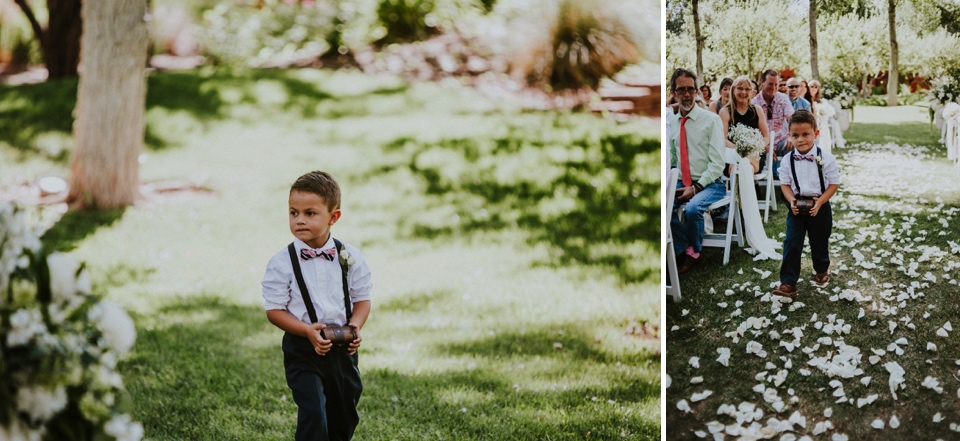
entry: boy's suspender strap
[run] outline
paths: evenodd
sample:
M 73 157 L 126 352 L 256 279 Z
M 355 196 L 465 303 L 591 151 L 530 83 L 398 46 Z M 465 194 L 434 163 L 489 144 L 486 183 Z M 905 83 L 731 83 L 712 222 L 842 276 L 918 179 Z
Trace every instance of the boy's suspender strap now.
M 288 247 L 289 254 L 297 283 L 301 293 L 302 298 L 306 307 L 311 323 L 317 323 L 318 321 L 317 315 L 313 304 L 309 294 L 304 280 L 296 251 L 295 244 L 291 243 Z
M 823 175 L 822 166 L 820 163 L 817 163 L 819 178 L 821 189 L 821 194 L 826 192 L 825 191 L 825 187 Z M 821 155 L 821 151 L 820 147 L 817 147 L 817 155 L 818 157 L 822 157 Z
M 352 303 L 350 300 L 348 285 L 348 267 L 344 260 L 339 258 L 343 250 L 343 243 L 334 238 L 335 245 L 337 250 L 338 260 L 341 269 L 345 311 L 348 324 L 352 316 Z
M 800 191 L 799 180 L 796 173 L 795 168 L 795 161 L 793 152 L 791 152 L 790 157 L 790 162 L 791 172 L 793 176 L 793 180 L 796 184 L 797 188 L 796 196 L 800 197 Z M 825 185 L 823 175 L 822 166 L 815 161 L 818 171 L 819 179 L 821 190 L 821 194 L 825 192 Z M 817 147 L 816 156 L 821 158 L 821 151 L 820 147 Z

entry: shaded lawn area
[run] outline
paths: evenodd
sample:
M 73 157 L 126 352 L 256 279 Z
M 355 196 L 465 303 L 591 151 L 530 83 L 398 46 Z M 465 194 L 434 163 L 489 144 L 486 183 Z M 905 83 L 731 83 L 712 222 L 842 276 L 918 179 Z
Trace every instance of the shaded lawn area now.
M 91 268 L 96 292 L 133 310 L 139 342 L 120 368 L 148 437 L 155 440 L 290 439 L 297 414 L 283 376 L 279 331 L 266 321 L 258 286 L 267 260 L 291 240 L 286 221 L 286 196 L 292 180 L 309 169 L 331 171 L 343 187 L 343 216 L 333 234 L 362 248 L 374 272 L 374 309 L 365 330 L 360 364 L 365 386 L 357 439 L 659 439 L 659 367 L 658 341 L 641 336 L 638 324 L 659 322 L 658 229 L 659 127 L 644 120 L 622 125 L 589 115 L 524 111 L 509 102 L 494 103 L 466 88 L 318 70 L 238 72 L 204 70 L 150 75 L 147 115 L 147 144 L 141 164 L 141 181 L 184 180 L 200 181 L 216 195 L 170 203 L 157 200 L 108 214 L 68 213 L 42 238 L 46 248 L 72 252 Z M 49 125 L 47 118 L 69 116 L 73 104 L 59 83 L 0 89 L 0 113 L 28 108 L 27 97 L 43 110 L 20 122 L 24 131 L 0 122 L 0 186 L 48 174 L 67 175 L 70 123 Z M 48 103 L 44 86 L 60 92 Z
M 762 427 L 772 419 L 786 420 L 796 412 L 805 418 L 805 426 L 794 425 L 792 433 L 823 439 L 841 433 L 852 439 L 953 439 L 957 435 L 950 427 L 960 411 L 956 398 L 960 384 L 956 376 L 960 347 L 954 338 L 936 334 L 946 322 L 960 323 L 960 309 L 954 301 L 960 265 L 960 234 L 953 225 L 960 210 L 960 187 L 954 178 L 959 171 L 946 160 L 944 147 L 938 144 L 939 133 L 928 128 L 926 109 L 907 106 L 898 108 L 857 108 L 857 120 L 845 135 L 849 147 L 836 150 L 844 176 L 840 191 L 832 201 L 834 229 L 830 247 L 832 280 L 826 289 L 816 290 L 806 278 L 813 277 L 808 246 L 805 252 L 798 298 L 776 310 L 767 294 L 779 283 L 779 261 L 754 262 L 747 252 L 734 248 L 729 265 L 722 266 L 722 249 L 707 249 L 705 263 L 681 279 L 683 301 L 666 303 L 667 373 L 672 377 L 666 398 L 668 439 L 698 439 L 697 430 L 709 434 L 708 423 L 716 421 L 724 425 L 735 423 L 731 416 L 718 414 L 721 405 L 752 403 L 763 413 L 757 420 Z M 848 377 L 810 365 L 811 360 L 826 360 L 842 366 L 843 352 L 856 350 L 852 370 L 862 370 Z M 782 204 L 765 225 L 767 236 L 783 240 L 785 212 Z M 904 386 L 893 399 L 886 364 L 895 362 L 906 371 Z M 737 342 L 731 333 L 752 317 L 768 319 L 756 327 L 747 327 Z M 747 352 L 747 342 L 758 342 L 766 353 L 763 357 Z M 720 364 L 718 348 L 730 349 L 729 368 Z M 923 385 L 929 376 L 939 383 L 942 393 Z M 690 398 L 707 390 L 714 394 L 696 403 Z M 681 399 L 690 404 L 690 414 L 677 409 Z M 871 428 L 875 420 L 882 420 L 884 429 Z M 784 408 L 778 412 L 773 403 L 783 400 Z M 943 415 L 942 423 L 933 421 L 936 413 Z M 895 415 L 899 428 L 889 425 Z

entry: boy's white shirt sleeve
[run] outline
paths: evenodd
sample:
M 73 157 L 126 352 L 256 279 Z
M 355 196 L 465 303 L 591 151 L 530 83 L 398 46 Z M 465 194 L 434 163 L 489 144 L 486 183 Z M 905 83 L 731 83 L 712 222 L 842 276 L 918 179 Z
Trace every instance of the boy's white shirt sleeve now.
M 293 278 L 292 264 L 289 264 L 289 258 L 285 248 L 283 251 L 276 254 L 272 257 L 267 266 L 264 277 L 261 282 L 262 288 L 262 293 L 265 303 L 265 310 L 287 310 L 291 297 L 290 283 Z
M 781 158 L 780 165 L 778 170 L 779 178 L 781 185 L 788 185 L 792 190 L 795 188 L 793 184 L 793 177 L 790 169 L 789 162 L 790 158 L 793 153 L 792 149 L 790 152 L 789 152 Z
M 348 284 L 352 304 L 362 301 L 368 301 L 372 299 L 372 276 L 371 271 L 365 260 L 365 256 L 356 248 L 348 244 L 344 244 L 344 247 L 355 260 L 354 264 L 349 267 L 348 272 Z

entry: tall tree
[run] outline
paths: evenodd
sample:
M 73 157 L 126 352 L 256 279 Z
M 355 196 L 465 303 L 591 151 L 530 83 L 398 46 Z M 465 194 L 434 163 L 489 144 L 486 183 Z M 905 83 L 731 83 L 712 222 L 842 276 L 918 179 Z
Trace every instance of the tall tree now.
M 818 80 L 820 79 L 818 63 L 818 51 L 817 28 L 817 6 L 818 0 L 809 0 L 809 14 L 810 36 L 810 44 L 811 64 L 812 78 Z
M 72 209 L 111 209 L 131 205 L 138 196 L 138 157 L 144 140 L 144 114 L 146 89 L 145 70 L 147 51 L 147 30 L 144 18 L 147 4 L 146 0 L 97 0 L 83 2 L 84 31 L 81 39 L 83 71 L 79 83 L 74 132 L 75 147 L 71 161 L 70 190 L 67 201 Z
M 40 45 L 49 78 L 54 78 L 76 77 L 80 54 L 80 42 L 82 31 L 81 6 L 81 0 L 47 0 L 46 4 L 49 18 L 47 27 L 43 29 L 26 0 L 14 0 L 24 13 L 31 24 L 35 37 Z
M 888 0 L 888 17 L 890 48 L 890 56 L 889 73 L 887 87 L 887 106 L 897 106 L 897 92 L 899 87 L 898 56 L 898 46 L 896 34 L 896 0 Z
M 696 63 L 697 75 L 702 81 L 704 72 L 703 65 L 703 53 L 705 37 L 701 33 L 699 10 L 699 0 L 692 0 L 692 8 L 694 24 L 696 48 Z

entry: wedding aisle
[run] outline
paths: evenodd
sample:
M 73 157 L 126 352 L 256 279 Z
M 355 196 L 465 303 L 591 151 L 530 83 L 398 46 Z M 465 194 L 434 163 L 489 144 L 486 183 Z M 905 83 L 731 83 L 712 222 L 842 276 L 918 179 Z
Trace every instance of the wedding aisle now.
M 830 248 L 832 281 L 824 288 L 817 288 L 809 281 L 813 272 L 806 247 L 798 298 L 791 300 L 769 294 L 778 285 L 779 261 L 756 261 L 742 249 L 734 249 L 729 265 L 720 265 L 713 249 L 703 265 L 680 280 L 685 293 L 682 303 L 668 302 L 665 321 L 667 369 L 666 425 L 669 439 L 830 439 L 837 440 L 880 439 L 955 439 L 960 436 L 960 343 L 954 336 L 954 326 L 960 327 L 960 306 L 953 300 L 960 289 L 960 182 L 935 129 L 930 129 L 925 109 L 909 106 L 897 108 L 857 108 L 858 119 L 846 135 L 848 144 L 834 149 L 844 175 L 838 194 L 832 199 L 834 227 Z M 781 208 L 765 225 L 767 236 L 783 241 L 785 211 Z

